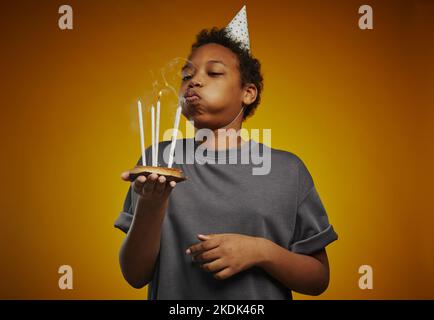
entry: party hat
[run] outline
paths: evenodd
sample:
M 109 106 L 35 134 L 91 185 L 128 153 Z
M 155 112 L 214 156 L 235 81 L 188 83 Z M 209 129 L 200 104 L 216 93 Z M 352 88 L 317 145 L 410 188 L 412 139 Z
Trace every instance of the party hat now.
M 227 26 L 226 29 L 230 37 L 235 40 L 240 42 L 242 49 L 245 49 L 250 52 L 250 45 L 248 28 L 246 8 L 245 4 L 242 8 Z

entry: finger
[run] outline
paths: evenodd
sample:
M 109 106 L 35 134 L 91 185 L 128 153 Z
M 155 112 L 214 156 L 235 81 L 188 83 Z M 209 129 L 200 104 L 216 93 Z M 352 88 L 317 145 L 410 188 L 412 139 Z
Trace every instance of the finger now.
M 200 234 L 196 236 L 199 238 L 197 239 L 202 240 L 208 240 L 212 238 L 208 235 L 204 235 Z
M 142 193 L 143 188 L 145 183 L 146 183 L 147 179 L 145 176 L 140 176 L 136 178 L 132 184 L 133 188 L 136 193 Z
M 225 263 L 224 259 L 217 259 L 217 260 L 207 263 L 201 265 L 200 267 L 204 270 L 208 272 L 212 272 L 214 273 L 219 272 L 223 270 L 229 266 L 227 265 L 229 264 Z
M 164 192 L 164 191 L 166 187 L 166 177 L 164 176 L 159 176 L 156 183 L 155 190 L 156 193 L 160 193 Z
M 189 247 L 186 252 L 188 254 L 194 254 L 198 253 L 202 251 L 209 250 L 217 247 L 218 246 L 218 242 L 214 239 L 210 239 L 199 243 Z
M 175 181 L 171 181 L 168 183 L 166 183 L 166 187 L 164 192 L 167 194 L 170 194 L 173 189 L 175 188 L 176 184 L 176 182 Z
M 233 271 L 229 268 L 226 268 L 214 274 L 214 278 L 216 278 L 218 280 L 223 280 L 228 278 L 232 276 L 233 275 Z
M 156 181 L 158 179 L 158 175 L 154 173 L 148 175 L 147 180 L 148 180 L 144 187 L 144 191 L 150 193 L 152 193 L 153 192 L 155 187 Z
M 130 181 L 129 176 L 129 171 L 126 171 L 121 174 L 121 179 L 125 181 Z
M 204 251 L 203 251 L 192 257 L 193 261 L 203 263 L 208 262 L 221 258 L 221 253 L 218 247 L 215 248 L 210 250 Z

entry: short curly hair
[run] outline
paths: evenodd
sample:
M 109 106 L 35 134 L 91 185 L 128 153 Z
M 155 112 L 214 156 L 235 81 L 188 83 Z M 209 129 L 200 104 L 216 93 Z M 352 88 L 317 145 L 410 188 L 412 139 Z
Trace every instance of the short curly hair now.
M 251 83 L 255 85 L 257 89 L 257 96 L 255 101 L 249 105 L 245 106 L 246 107 L 243 114 L 243 120 L 252 115 L 253 115 L 259 104 L 261 99 L 261 93 L 263 89 L 263 77 L 261 73 L 261 66 L 260 61 L 252 56 L 248 50 L 242 48 L 242 44 L 230 37 L 226 30 L 214 27 L 208 30 L 204 29 L 199 32 L 196 37 L 196 41 L 192 46 L 189 58 L 191 57 L 195 50 L 204 45 L 214 43 L 221 45 L 229 49 L 238 56 L 239 63 L 239 67 L 241 82 L 241 87 L 249 83 Z

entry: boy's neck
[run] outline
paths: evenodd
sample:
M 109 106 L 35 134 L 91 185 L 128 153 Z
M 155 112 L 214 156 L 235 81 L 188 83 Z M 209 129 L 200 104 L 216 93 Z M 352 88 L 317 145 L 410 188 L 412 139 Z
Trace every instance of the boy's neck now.
M 213 131 L 214 135 L 211 136 L 201 143 L 201 145 L 209 150 L 222 150 L 236 148 L 243 144 L 246 141 L 242 137 L 238 135 L 236 130 L 228 130 L 226 133 L 226 129 L 219 129 L 220 133 L 216 131 Z
M 213 135 L 207 136 L 207 139 L 200 143 L 201 146 L 206 148 L 209 150 L 222 150 L 236 148 L 243 144 L 246 141 L 238 134 L 240 133 L 242 121 L 234 123 L 227 127 L 217 129 L 213 130 Z

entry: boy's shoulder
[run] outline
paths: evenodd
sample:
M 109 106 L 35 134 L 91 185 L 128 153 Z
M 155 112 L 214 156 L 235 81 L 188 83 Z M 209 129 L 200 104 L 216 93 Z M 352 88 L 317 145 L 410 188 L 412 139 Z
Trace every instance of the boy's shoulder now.
M 298 155 L 293 152 L 286 150 L 274 148 L 265 145 L 261 143 L 258 143 L 261 145 L 270 150 L 272 157 L 273 160 L 283 161 L 297 166 L 301 165 L 305 165 L 304 164 L 302 160 Z

